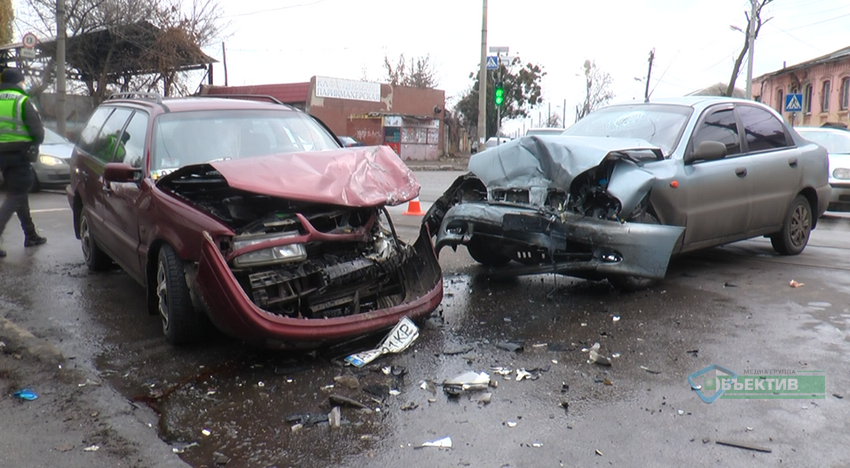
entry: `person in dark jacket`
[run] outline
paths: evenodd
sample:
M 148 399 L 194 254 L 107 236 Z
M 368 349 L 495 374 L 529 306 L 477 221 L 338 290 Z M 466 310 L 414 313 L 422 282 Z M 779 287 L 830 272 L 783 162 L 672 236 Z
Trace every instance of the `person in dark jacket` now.
M 39 145 L 44 141 L 44 130 L 42 120 L 36 107 L 22 88 L 24 77 L 20 70 L 7 68 L 0 75 L 0 165 L 7 188 L 6 198 L 0 206 L 0 257 L 6 257 L 6 252 L 2 246 L 2 235 L 13 212 L 16 212 L 25 234 L 24 246 L 29 247 L 43 244 L 48 240 L 38 234 L 30 212 L 28 194 L 34 181 L 31 166 L 38 156 Z

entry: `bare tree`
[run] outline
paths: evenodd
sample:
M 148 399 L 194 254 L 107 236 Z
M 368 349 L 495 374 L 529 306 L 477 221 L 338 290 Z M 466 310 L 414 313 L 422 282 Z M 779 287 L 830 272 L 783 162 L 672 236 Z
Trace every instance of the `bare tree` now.
M 187 50 L 201 56 L 200 48 L 214 42 L 223 30 L 221 10 L 216 0 L 194 0 L 182 2 L 178 0 L 66 0 L 66 34 L 69 39 L 100 31 L 108 31 L 113 42 L 97 46 L 95 56 L 76 56 L 76 68 L 68 70 L 82 78 L 82 86 L 71 84 L 71 89 L 84 90 L 99 100 L 114 90 L 136 90 L 159 91 L 165 95 L 190 93 L 189 74 L 176 65 L 186 61 Z M 26 14 L 21 22 L 44 37 L 52 37 L 55 33 L 55 0 L 24 0 Z M 55 67 L 52 57 L 45 65 L 41 83 L 34 86 L 33 92 L 37 93 L 47 88 L 55 78 Z M 142 50 L 137 56 L 129 57 L 119 52 L 122 45 L 131 44 Z M 121 69 L 126 73 L 115 73 Z
M 731 97 L 733 94 L 737 78 L 740 73 L 740 69 L 744 58 L 747 54 L 749 50 L 749 31 L 753 30 L 753 42 L 757 38 L 763 24 L 767 23 L 771 18 L 762 20 L 761 13 L 763 8 L 775 0 L 750 0 L 756 2 L 756 10 L 755 18 L 751 18 L 749 13 L 745 11 L 745 16 L 747 20 L 747 28 L 744 36 L 744 44 L 734 63 L 730 80 L 726 90 L 725 96 Z
M 423 88 L 433 88 L 438 85 L 438 81 L 436 77 L 436 72 L 430 59 L 429 55 L 417 57 L 409 62 L 401 53 L 395 66 L 391 64 L 389 58 L 385 55 L 384 67 L 387 72 L 387 79 L 389 84 Z
M 594 110 L 605 105 L 614 97 L 614 93 L 610 88 L 613 81 L 610 74 L 599 69 L 596 65 L 594 61 L 586 60 L 583 67 L 586 87 L 586 94 L 584 102 L 580 105 L 576 105 L 576 112 L 575 121 L 580 120 Z
M 550 113 L 546 122 L 545 123 L 545 127 L 552 128 L 559 128 L 563 127 L 560 114 L 555 113 Z
M 8 44 L 13 42 L 13 32 L 14 10 L 12 4 L 12 0 L 0 0 L 0 44 Z

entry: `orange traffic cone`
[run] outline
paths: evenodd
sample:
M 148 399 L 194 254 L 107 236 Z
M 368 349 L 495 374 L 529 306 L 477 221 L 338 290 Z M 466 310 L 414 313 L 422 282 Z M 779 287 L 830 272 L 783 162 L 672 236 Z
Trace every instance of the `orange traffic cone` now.
M 419 198 L 418 196 L 409 202 L 407 211 L 404 212 L 403 215 L 418 216 L 423 216 L 426 214 L 421 209 Z

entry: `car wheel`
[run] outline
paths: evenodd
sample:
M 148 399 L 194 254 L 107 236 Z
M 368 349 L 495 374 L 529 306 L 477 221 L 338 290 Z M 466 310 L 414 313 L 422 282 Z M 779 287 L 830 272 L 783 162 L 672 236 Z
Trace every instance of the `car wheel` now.
M 30 192 L 33 193 L 39 192 L 41 189 L 40 183 L 38 179 L 37 175 L 34 169 L 31 166 L 31 170 L 32 184 L 30 188 Z
M 83 210 L 80 216 L 79 227 L 79 232 L 84 260 L 90 271 L 102 271 L 106 270 L 111 266 L 112 260 L 98 245 L 90 229 L 88 214 Z
M 608 282 L 613 286 L 621 291 L 632 292 L 643 290 L 648 288 L 656 284 L 659 280 L 631 275 L 613 275 L 608 278 Z M 657 218 L 647 211 L 638 218 L 634 218 L 630 222 L 660 225 Z
M 495 249 L 493 243 L 483 242 L 479 240 L 473 239 L 470 243 L 466 245 L 469 254 L 477 263 L 490 267 L 501 267 L 506 265 L 510 262 L 511 258 L 501 254 Z
M 156 291 L 157 309 L 161 318 L 164 335 L 167 342 L 174 345 L 188 344 L 197 341 L 204 326 L 201 316 L 194 309 L 192 305 L 189 288 L 186 282 L 183 260 L 179 257 L 172 247 L 165 244 L 159 251 L 156 274 Z
M 781 231 L 775 234 L 770 237 L 772 246 L 777 253 L 784 255 L 796 255 L 802 252 L 806 246 L 810 235 L 812 224 L 812 214 L 810 205 L 807 198 L 802 195 L 798 195 L 793 201 L 786 214 Z

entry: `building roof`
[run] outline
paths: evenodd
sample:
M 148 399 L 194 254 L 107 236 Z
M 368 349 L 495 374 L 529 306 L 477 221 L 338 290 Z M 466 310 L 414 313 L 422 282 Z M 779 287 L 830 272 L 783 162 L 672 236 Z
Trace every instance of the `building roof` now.
M 268 95 L 276 98 L 282 102 L 287 104 L 306 103 L 308 99 L 310 88 L 310 82 L 303 82 L 299 83 L 272 84 L 258 85 L 236 86 L 205 86 L 206 94 L 253 94 Z
M 769 78 L 804 69 L 817 65 L 834 62 L 844 59 L 850 58 L 850 47 L 845 47 L 820 57 L 772 72 L 763 75 L 755 79 L 762 79 Z

